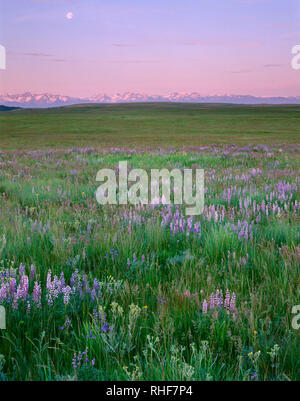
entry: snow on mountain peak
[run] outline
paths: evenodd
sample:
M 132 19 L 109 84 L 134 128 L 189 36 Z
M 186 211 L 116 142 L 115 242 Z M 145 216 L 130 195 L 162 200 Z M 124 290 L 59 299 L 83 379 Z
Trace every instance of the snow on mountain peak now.
M 182 92 L 184 93 L 175 92 L 164 95 L 149 95 L 140 93 L 128 92 L 122 93 L 117 93 L 113 95 L 109 95 L 102 93 L 97 94 L 88 98 L 78 98 L 60 95 L 45 93 L 35 93 L 27 92 L 20 94 L 4 94 L 0 95 L 0 103 L 7 106 L 30 107 L 49 107 L 69 105 L 83 103 L 111 103 L 134 102 L 171 102 L 216 103 L 254 104 L 266 103 L 271 104 L 300 104 L 300 96 L 294 97 L 286 97 L 282 96 L 274 97 L 259 97 L 248 95 L 237 95 L 231 94 L 219 95 L 212 95 L 204 96 L 196 92 Z

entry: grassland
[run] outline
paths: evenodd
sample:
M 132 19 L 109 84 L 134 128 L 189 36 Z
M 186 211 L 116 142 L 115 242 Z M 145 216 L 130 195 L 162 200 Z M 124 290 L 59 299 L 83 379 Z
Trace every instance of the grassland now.
M 300 106 L 246 106 L 199 104 L 156 103 L 150 104 L 87 105 L 82 105 L 59 108 L 45 109 L 17 110 L 13 112 L 0 112 L 0 146 L 2 150 L 65 148 L 75 146 L 82 147 L 91 146 L 105 148 L 114 147 L 139 148 L 172 147 L 181 148 L 182 146 L 214 144 L 236 144 L 244 145 L 262 143 L 299 143 L 300 123 Z
M 293 306 L 299 305 L 300 237 L 300 165 L 298 107 L 251 107 L 180 105 L 154 105 L 83 106 L 60 109 L 1 113 L 0 195 L 0 304 L 6 308 L 8 328 L 0 331 L 0 380 L 300 380 L 300 330 L 293 327 Z M 97 171 L 102 168 L 116 168 L 120 160 L 127 160 L 130 168 L 203 168 L 205 172 L 205 207 L 202 215 L 189 219 L 182 206 L 100 206 L 95 199 Z M 239 142 L 239 145 L 210 144 Z

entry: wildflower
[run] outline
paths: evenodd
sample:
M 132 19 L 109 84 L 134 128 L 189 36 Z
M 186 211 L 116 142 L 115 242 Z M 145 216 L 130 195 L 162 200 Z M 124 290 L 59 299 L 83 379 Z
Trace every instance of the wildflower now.
M 66 329 L 67 328 L 71 325 L 71 321 L 67 315 L 66 320 L 64 325 Z
M 16 279 L 13 277 L 11 277 L 10 280 L 10 290 L 11 294 L 14 294 L 16 289 Z
M 261 354 L 261 353 L 260 349 L 259 351 L 255 352 L 256 353 L 250 352 L 248 355 L 248 356 L 254 365 L 256 365 Z
M 51 281 L 52 283 L 51 276 L 51 271 L 48 271 L 46 285 L 46 287 L 49 291 L 51 287 Z
M 230 294 L 229 290 L 227 288 L 224 299 L 222 290 L 217 290 L 215 294 L 213 292 L 210 296 L 209 304 L 209 308 L 210 310 L 214 310 L 216 308 L 220 309 L 221 308 L 228 309 L 232 312 L 234 312 L 236 308 L 236 296 L 234 293 Z M 203 305 L 203 313 L 208 310 L 207 309 L 208 305 L 206 300 L 204 300 Z M 216 318 L 218 315 L 216 312 L 215 314 Z M 204 303 L 205 301 L 206 305 Z
M 93 334 L 92 329 L 86 337 L 87 338 L 96 339 L 96 338 Z
M 21 289 L 22 293 L 21 297 L 22 296 L 24 300 L 26 299 L 28 294 L 29 284 L 28 276 L 24 275 L 23 275 L 21 279 Z
M 63 290 L 62 293 L 63 291 L 64 297 L 64 304 L 67 305 L 69 304 L 70 298 L 71 288 L 70 286 L 66 286 Z
M 202 309 L 202 313 L 205 314 L 207 313 L 207 305 L 208 307 L 206 300 L 204 300 L 203 303 Z
M 36 281 L 34 286 L 33 293 L 33 299 L 38 308 L 42 307 L 41 306 L 41 293 L 42 295 L 41 285 L 37 282 Z
M 138 305 L 131 304 L 129 307 L 130 311 L 129 309 L 129 319 L 132 320 L 137 319 L 138 315 L 139 317 L 140 311 L 141 310 Z
M 228 289 L 227 288 L 225 297 L 224 306 L 225 308 L 229 309 L 230 305 L 230 293 Z
M 277 344 L 275 344 L 271 349 L 271 351 L 267 353 L 270 355 L 272 361 L 274 361 L 275 358 L 278 357 L 280 349 L 279 345 Z
M 195 370 L 193 366 L 191 366 L 184 362 L 182 365 L 182 375 L 184 379 L 190 380 L 194 374 Z
M 116 302 L 112 302 L 111 305 L 111 310 L 113 314 L 116 312 L 118 305 L 118 303 Z
M 19 275 L 22 276 L 25 274 L 25 266 L 22 264 L 20 264 L 19 269 Z
M 211 294 L 210 299 L 210 309 L 214 309 L 215 301 L 215 299 L 214 294 Z
M 102 329 L 103 332 L 107 332 L 107 330 L 112 330 L 112 328 L 108 326 L 108 324 L 109 323 L 105 322 L 101 329 Z
M 250 379 L 253 380 L 257 378 L 258 376 L 256 372 L 254 374 L 250 376 Z
M 31 280 L 33 280 L 35 276 L 35 269 L 33 264 L 32 263 L 30 270 L 30 276 Z
M 60 330 L 68 329 L 70 327 L 71 323 L 71 321 L 67 315 L 64 325 L 59 327 Z
M 0 300 L 2 300 L 6 299 L 8 291 L 7 284 L 5 283 L 4 282 L 0 288 Z
M 236 304 L 235 306 L 236 297 L 234 293 L 233 292 L 230 302 L 230 309 L 231 311 L 235 311 L 235 310 Z

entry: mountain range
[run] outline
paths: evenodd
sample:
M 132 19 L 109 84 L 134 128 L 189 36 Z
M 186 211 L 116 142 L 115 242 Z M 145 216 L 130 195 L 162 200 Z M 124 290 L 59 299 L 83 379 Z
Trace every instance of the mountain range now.
M 49 107 L 55 107 L 86 103 L 114 103 L 147 102 L 163 102 L 220 103 L 243 104 L 300 104 L 300 96 L 292 97 L 259 97 L 248 95 L 230 95 L 232 94 L 203 96 L 196 92 L 175 92 L 165 95 L 149 95 L 138 93 L 128 92 L 122 93 L 117 93 L 113 95 L 102 94 L 98 94 L 89 98 L 80 98 L 44 93 L 35 93 L 28 92 L 20 94 L 0 94 L 0 104 L 12 107 L 44 108 Z

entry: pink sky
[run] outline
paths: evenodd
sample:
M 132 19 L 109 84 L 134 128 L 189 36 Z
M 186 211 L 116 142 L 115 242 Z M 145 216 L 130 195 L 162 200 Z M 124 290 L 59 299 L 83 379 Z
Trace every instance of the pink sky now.
M 127 91 L 151 94 L 165 94 L 169 92 L 198 92 L 204 95 L 215 94 L 250 94 L 258 96 L 300 96 L 300 70 L 291 69 L 292 47 L 300 42 L 300 2 L 296 0 L 185 0 L 152 0 L 148 2 L 139 0 L 16 0 L 12 1 L 0 0 L 0 43 L 7 49 L 7 69 L 0 72 L 0 93 L 47 92 L 83 97 L 102 92 L 110 94 Z

